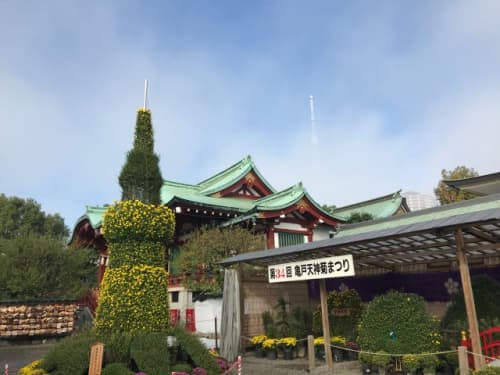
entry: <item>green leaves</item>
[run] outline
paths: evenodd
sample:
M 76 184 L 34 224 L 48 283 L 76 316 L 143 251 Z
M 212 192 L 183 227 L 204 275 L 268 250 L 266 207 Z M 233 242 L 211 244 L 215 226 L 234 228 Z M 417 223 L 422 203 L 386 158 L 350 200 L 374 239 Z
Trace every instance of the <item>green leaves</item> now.
M 69 235 L 69 231 L 62 218 L 59 214 L 49 215 L 42 211 L 39 203 L 32 199 L 24 199 L 17 197 L 8 197 L 0 193 L 0 238 L 8 239 L 12 239 L 26 236 L 31 234 L 36 235 L 43 235 L 59 239 L 65 239 Z
M 216 228 L 203 228 L 193 232 L 186 244 L 181 247 L 180 254 L 173 259 L 173 267 L 177 273 L 189 276 L 184 282 L 184 286 L 191 290 L 208 292 L 214 294 L 221 294 L 223 287 L 223 279 L 224 275 L 218 262 L 227 257 L 251 251 L 263 249 L 265 246 L 264 237 L 256 235 L 243 228 L 236 227 L 222 229 Z
M 464 166 L 458 166 L 454 169 L 449 171 L 444 168 L 441 172 L 442 178 L 439 182 L 437 187 L 434 190 L 434 192 L 441 204 L 446 204 L 460 201 L 470 199 L 477 197 L 473 194 L 469 193 L 447 186 L 442 180 L 452 180 L 468 178 L 473 177 L 477 177 L 478 173 L 472 168 L 468 168 Z
M 0 240 L 0 299 L 9 300 L 77 299 L 87 289 L 95 285 L 95 267 L 96 255 L 94 250 L 66 248 L 59 240 L 45 237 L 28 236 L 28 237 L 9 240 Z

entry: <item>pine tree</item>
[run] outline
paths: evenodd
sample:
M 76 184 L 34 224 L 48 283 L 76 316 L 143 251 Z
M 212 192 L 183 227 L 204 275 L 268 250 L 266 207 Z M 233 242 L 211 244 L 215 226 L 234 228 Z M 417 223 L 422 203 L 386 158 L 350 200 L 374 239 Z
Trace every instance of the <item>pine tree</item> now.
M 146 203 L 160 204 L 160 192 L 163 182 L 159 166 L 159 158 L 154 152 L 154 144 L 153 129 L 151 121 L 151 114 L 149 110 L 142 108 L 138 110 L 136 124 L 133 148 L 127 154 L 126 161 L 121 171 L 119 178 L 119 183 L 122 189 L 122 200 L 131 200 L 136 199 Z

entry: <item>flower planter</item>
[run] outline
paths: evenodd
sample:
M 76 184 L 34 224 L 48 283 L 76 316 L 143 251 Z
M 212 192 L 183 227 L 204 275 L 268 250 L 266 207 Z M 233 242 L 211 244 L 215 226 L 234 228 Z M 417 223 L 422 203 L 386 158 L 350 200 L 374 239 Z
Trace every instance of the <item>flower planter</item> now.
M 266 356 L 266 354 L 265 350 L 261 347 L 256 347 L 254 353 L 255 353 L 255 357 L 260 358 L 262 358 Z
M 344 359 L 344 350 L 336 348 L 332 348 L 332 352 L 334 359 L 335 362 L 342 362 Z
M 277 358 L 277 351 L 276 349 L 272 349 L 270 350 L 266 350 L 266 358 L 272 360 L 276 360 Z
M 288 360 L 292 360 L 294 357 L 294 348 L 292 347 L 284 347 L 283 350 L 283 359 Z

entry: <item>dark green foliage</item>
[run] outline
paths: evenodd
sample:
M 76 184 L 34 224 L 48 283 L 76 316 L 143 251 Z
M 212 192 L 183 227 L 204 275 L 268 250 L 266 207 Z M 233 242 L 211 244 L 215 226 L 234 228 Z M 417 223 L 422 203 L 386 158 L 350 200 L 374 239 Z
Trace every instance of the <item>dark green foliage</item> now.
M 163 182 L 159 165 L 159 158 L 154 152 L 154 145 L 153 130 L 151 122 L 151 115 L 149 110 L 139 109 L 137 116 L 133 149 L 128 152 L 126 162 L 121 171 L 119 178 L 119 182 L 122 189 L 122 200 L 129 200 L 136 199 L 147 203 L 160 204 L 160 192 Z
M 490 367 L 485 367 L 484 369 L 476 371 L 473 371 L 473 375 L 500 375 L 500 367 L 488 366 Z
M 481 324 L 486 328 L 495 325 L 495 319 L 500 318 L 500 304 L 497 302 L 500 301 L 500 283 L 491 277 L 484 275 L 473 276 L 471 280 L 473 290 L 477 316 Z M 462 290 L 454 296 L 454 297 L 444 317 L 441 322 L 442 328 L 459 331 L 464 330 L 468 330 L 468 326 L 465 308 L 464 296 Z
M 349 224 L 361 222 L 366 221 L 373 220 L 373 216 L 369 213 L 361 212 L 356 212 L 352 213 L 347 221 Z
M 77 335 L 74 335 L 63 340 L 57 344 L 43 359 L 40 367 L 54 375 L 66 375 L 70 374 L 75 375 L 82 375 L 87 374 L 90 356 L 90 350 L 91 346 L 99 341 L 96 335 L 91 332 L 84 332 Z
M 253 233 L 247 229 L 239 227 L 223 228 L 225 229 L 205 227 L 193 232 L 189 239 L 182 247 L 179 255 L 174 258 L 173 263 L 173 268 L 181 274 L 192 275 L 194 277 L 188 277 L 183 281 L 183 285 L 190 290 L 205 292 L 214 296 L 222 295 L 224 279 L 224 275 L 218 262 L 227 257 L 251 251 L 259 250 L 265 247 L 264 237 Z
M 346 289 L 341 291 L 335 290 L 329 293 L 327 299 L 327 308 L 329 312 L 330 334 L 333 336 L 342 336 L 349 340 L 355 340 L 357 335 L 357 328 L 363 312 L 363 308 L 361 299 L 357 291 L 353 289 Z M 321 308 L 319 305 L 314 313 L 313 324 L 313 333 L 318 336 L 323 336 L 322 327 L 322 321 Z
M 133 338 L 133 334 L 126 332 L 114 332 L 109 335 L 104 336 L 102 341 L 105 343 L 105 348 L 104 355 L 106 363 L 121 363 L 126 364 L 130 363 L 131 359 L 130 352 L 130 346 Z
M 425 310 L 425 303 L 422 297 L 414 294 L 391 291 L 375 298 L 370 302 L 364 314 L 359 328 L 358 341 L 363 351 L 375 352 L 382 351 L 389 353 L 414 353 L 433 352 L 437 350 L 440 342 L 440 338 L 437 332 L 437 322 L 428 315 Z
M 201 367 L 207 370 L 208 375 L 215 375 L 220 374 L 220 370 L 215 359 L 208 351 L 199 338 L 190 333 L 180 326 L 176 326 L 173 330 L 173 335 L 176 337 L 177 343 L 180 347 L 180 349 L 187 353 L 196 367 Z
M 111 268 L 117 268 L 122 266 L 132 264 L 145 264 L 160 267 L 165 267 L 165 245 L 159 243 L 129 240 L 128 242 L 110 243 L 108 247 L 108 252 L 111 256 L 109 266 Z
M 42 236 L 48 236 L 62 240 L 68 237 L 69 231 L 62 218 L 59 214 L 47 214 L 41 210 L 41 205 L 32 199 L 24 199 L 17 197 L 8 197 L 0 193 L 0 238 L 8 239 L 12 239 L 26 236 L 30 234 Z
M 162 375 L 170 373 L 169 353 L 167 343 L 167 333 L 144 333 L 146 334 L 137 335 L 132 341 L 130 350 L 131 356 L 140 371 L 146 372 L 149 375 Z
M 95 285 L 95 268 L 96 254 L 94 250 L 88 249 L 82 249 L 66 248 L 60 240 L 44 237 L 29 236 L 10 240 L 0 239 L 0 300 L 24 300 L 75 299 L 81 296 L 84 291 Z
M 273 313 L 266 311 L 262 314 L 263 325 L 266 336 L 273 338 L 294 337 L 298 339 L 306 338 L 312 331 L 312 314 L 300 308 L 295 308 L 290 312 L 289 304 L 282 298 L 280 298 L 274 308 Z
M 192 366 L 186 363 L 178 363 L 174 365 L 171 370 L 173 372 L 184 372 L 188 373 L 188 374 L 192 372 Z
M 134 375 L 134 372 L 128 369 L 124 364 L 120 363 L 112 363 L 108 365 L 107 364 L 104 368 L 101 373 L 101 375 Z

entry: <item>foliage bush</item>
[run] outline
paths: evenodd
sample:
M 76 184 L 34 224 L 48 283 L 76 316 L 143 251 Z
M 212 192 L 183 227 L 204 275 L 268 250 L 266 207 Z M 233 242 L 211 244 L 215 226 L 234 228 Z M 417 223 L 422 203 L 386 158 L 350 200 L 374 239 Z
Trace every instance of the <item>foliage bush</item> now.
M 149 375 L 161 375 L 170 373 L 170 368 L 169 353 L 167 343 L 167 333 L 144 333 L 136 336 L 132 341 L 130 349 L 131 356 L 139 370 L 145 372 Z
M 178 363 L 174 365 L 171 370 L 173 372 L 177 372 L 190 374 L 192 370 L 192 366 L 186 363 Z
M 299 339 L 306 338 L 311 331 L 312 321 L 312 314 L 298 307 L 289 312 L 288 303 L 282 298 L 280 298 L 274 308 L 273 312 L 265 311 L 262 316 L 264 331 L 267 336 L 271 338 L 294 337 Z
M 141 265 L 136 266 L 123 266 L 119 268 L 108 269 L 104 275 L 96 318 L 94 325 L 98 333 L 124 332 L 159 332 L 168 329 L 169 320 L 168 303 L 168 276 L 164 268 Z
M 94 344 L 99 341 L 97 336 L 93 333 L 89 331 L 84 332 L 68 337 L 56 344 L 42 360 L 40 367 L 52 375 L 65 375 L 69 374 L 76 375 L 85 375 L 88 368 L 90 357 L 90 347 Z
M 473 375 L 500 375 L 500 367 L 488 366 L 484 368 L 485 369 L 475 371 L 474 370 Z
M 209 352 L 199 338 L 187 331 L 183 327 L 177 326 L 171 331 L 177 340 L 177 343 L 189 356 L 194 364 L 207 370 L 208 375 L 216 375 L 220 373 L 219 368 L 215 359 Z
M 134 336 L 132 333 L 126 332 L 113 332 L 110 334 L 102 336 L 102 341 L 105 343 L 104 360 L 107 363 L 116 363 L 129 364 L 131 360 L 130 352 L 130 348 L 131 342 Z
M 344 290 L 334 290 L 329 293 L 327 299 L 327 307 L 329 314 L 330 334 L 346 337 L 349 340 L 354 340 L 357 335 L 357 328 L 363 312 L 363 307 L 361 299 L 357 291 L 353 289 L 346 289 Z M 321 307 L 319 304 L 318 306 L 313 314 L 313 331 L 315 335 L 323 335 Z M 334 314 L 336 310 L 345 310 L 345 315 Z
M 136 200 L 129 200 L 125 201 L 120 201 L 108 207 L 104 215 L 103 222 L 103 229 L 106 240 L 110 243 L 122 243 L 130 241 L 151 242 L 157 242 L 164 243 L 173 236 L 175 225 L 175 217 L 173 212 L 167 206 L 149 204 Z
M 500 283 L 494 279 L 486 275 L 473 276 L 471 281 L 473 290 L 477 316 L 482 325 L 488 327 L 494 326 L 500 314 L 500 304 L 497 303 L 500 301 Z M 444 316 L 441 322 L 441 326 L 446 329 L 453 330 L 458 332 L 464 330 L 468 331 L 468 326 L 465 309 L 464 294 L 461 292 L 455 295 Z
M 128 368 L 128 367 L 121 363 L 113 363 L 106 365 L 102 370 L 101 375 L 134 375 L 134 372 L 129 369 Z
M 95 250 L 66 248 L 62 241 L 46 237 L 29 236 L 10 240 L 0 239 L 0 300 L 24 300 L 76 299 L 82 295 L 85 290 L 95 285 L 96 278 L 95 263 L 97 256 Z
M 376 352 L 381 351 L 398 354 L 435 353 L 439 347 L 441 339 L 437 329 L 437 321 L 427 314 L 425 310 L 425 303 L 422 297 L 412 294 L 392 291 L 375 298 L 370 302 L 359 326 L 358 341 L 363 351 Z
M 263 249 L 265 245 L 264 237 L 261 235 L 257 235 L 245 228 L 238 227 L 224 228 L 225 229 L 204 227 L 193 232 L 188 240 L 182 247 L 178 254 L 174 257 L 172 266 L 178 273 L 188 275 L 183 282 L 183 286 L 190 290 L 201 291 L 213 296 L 218 296 L 222 295 L 224 282 L 224 273 L 218 263 L 221 260 L 230 256 L 251 251 Z

